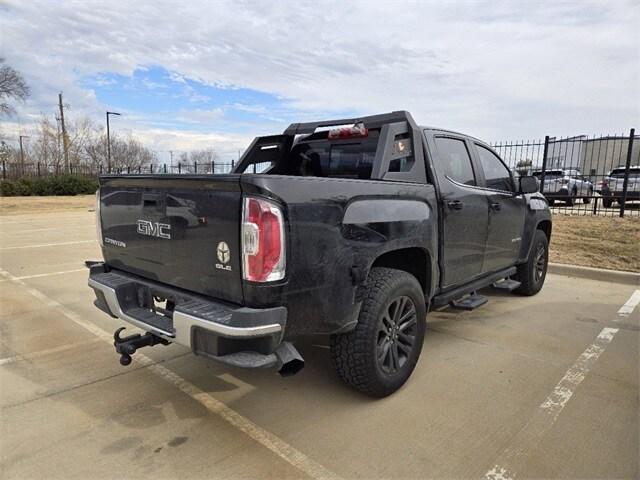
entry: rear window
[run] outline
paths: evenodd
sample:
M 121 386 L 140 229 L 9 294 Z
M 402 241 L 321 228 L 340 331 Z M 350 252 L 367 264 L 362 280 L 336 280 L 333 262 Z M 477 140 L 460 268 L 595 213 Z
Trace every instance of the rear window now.
M 294 146 L 288 156 L 287 163 L 290 175 L 324 177 L 370 179 L 379 136 L 378 130 L 369 131 L 367 138 L 357 139 L 327 140 L 327 132 L 319 132 L 306 138 Z

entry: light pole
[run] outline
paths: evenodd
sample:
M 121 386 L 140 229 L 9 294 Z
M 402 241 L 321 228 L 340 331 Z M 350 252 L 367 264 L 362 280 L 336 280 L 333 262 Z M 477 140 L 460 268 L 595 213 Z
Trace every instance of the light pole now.
M 23 142 L 23 138 L 29 138 L 29 136 L 20 135 L 19 138 L 20 149 L 21 157 L 21 167 L 22 173 L 24 176 L 24 157 Z
M 108 160 L 108 166 L 107 164 L 108 169 L 107 170 L 109 174 L 111 170 L 111 163 L 110 142 L 110 133 L 109 116 L 112 115 L 116 115 L 120 116 L 121 114 L 117 112 L 112 112 L 108 111 L 106 112 L 107 132 L 107 138 Z

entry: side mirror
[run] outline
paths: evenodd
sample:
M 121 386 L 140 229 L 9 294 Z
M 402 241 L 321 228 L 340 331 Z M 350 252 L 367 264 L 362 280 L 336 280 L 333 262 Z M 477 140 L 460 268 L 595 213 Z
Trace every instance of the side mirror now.
M 519 193 L 524 194 L 537 192 L 539 189 L 539 184 L 537 178 L 533 176 L 520 176 L 519 179 Z

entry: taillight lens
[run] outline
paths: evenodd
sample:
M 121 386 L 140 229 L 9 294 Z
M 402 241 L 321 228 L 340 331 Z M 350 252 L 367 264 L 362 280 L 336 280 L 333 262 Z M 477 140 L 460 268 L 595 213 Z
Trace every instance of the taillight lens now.
M 284 222 L 282 212 L 279 206 L 268 200 L 252 197 L 244 197 L 243 209 L 242 238 L 243 264 L 243 278 L 250 281 L 263 282 L 281 280 L 285 275 L 285 251 Z
M 96 231 L 97 239 L 101 247 L 104 246 L 102 233 L 101 220 L 100 196 L 100 190 L 98 189 L 95 196 L 95 204 L 96 226 Z

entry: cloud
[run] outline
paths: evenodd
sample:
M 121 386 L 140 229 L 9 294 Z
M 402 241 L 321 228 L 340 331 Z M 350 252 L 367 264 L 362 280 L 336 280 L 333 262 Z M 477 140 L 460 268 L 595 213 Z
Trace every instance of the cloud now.
M 171 95 L 184 95 L 193 118 L 217 108 L 256 115 L 257 121 L 235 122 L 247 137 L 271 127 L 279 131 L 282 121 L 304 120 L 347 112 L 357 115 L 408 108 L 420 122 L 464 131 L 489 140 L 506 138 L 624 131 L 640 118 L 635 88 L 640 82 L 639 38 L 640 6 L 636 1 L 516 2 L 471 1 L 467 2 L 294 2 L 194 1 L 179 5 L 169 2 L 53 2 L 35 0 L 28 2 L 9 1 L 0 18 L 2 37 L 0 52 L 16 68 L 24 72 L 33 89 L 33 97 L 21 111 L 23 120 L 29 112 L 50 111 L 60 89 L 72 106 L 72 113 L 90 113 L 102 118 L 105 106 L 81 80 L 89 76 L 107 79 L 106 73 L 129 77 L 142 67 L 161 66 L 171 81 L 185 88 L 172 87 Z M 240 102 L 225 106 L 194 90 L 192 82 L 218 88 L 247 89 L 268 94 L 281 101 L 278 106 Z M 211 131 L 225 133 L 229 117 L 209 117 Z M 176 142 L 198 138 L 171 134 Z M 163 91 L 152 78 L 147 88 Z M 128 127 L 137 133 L 140 127 L 132 123 Z M 159 143 L 161 135 L 147 136 Z

